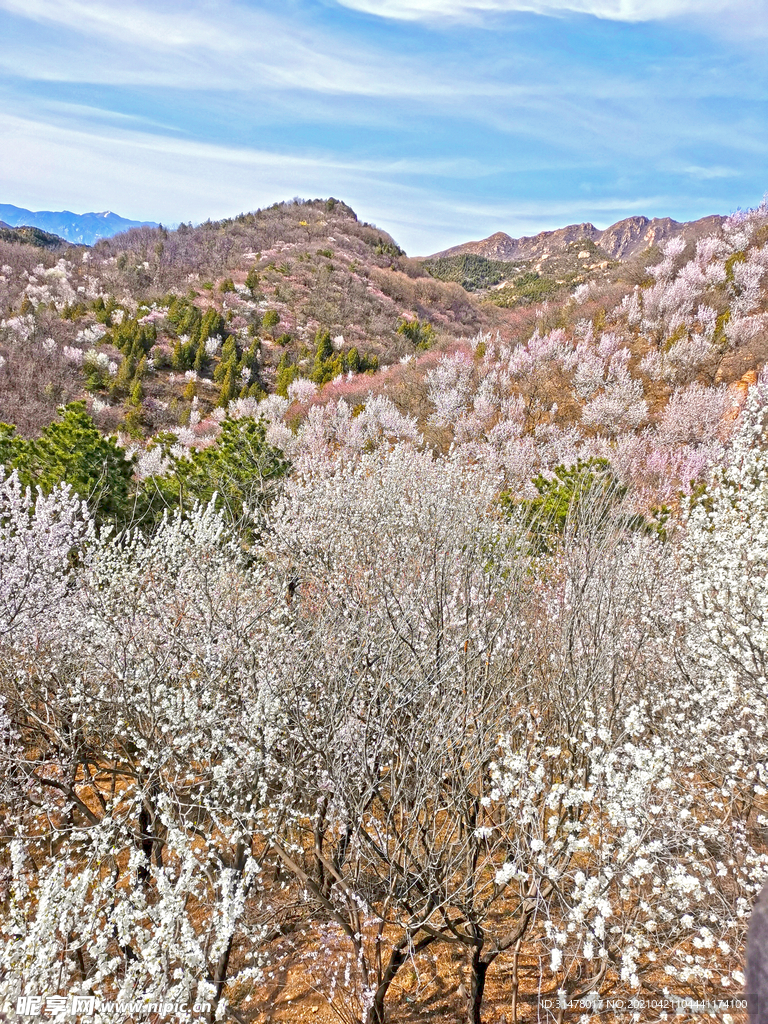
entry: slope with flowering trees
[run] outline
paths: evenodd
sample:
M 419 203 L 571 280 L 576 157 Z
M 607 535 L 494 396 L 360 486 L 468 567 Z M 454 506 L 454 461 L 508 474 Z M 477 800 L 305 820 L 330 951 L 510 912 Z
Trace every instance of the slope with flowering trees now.
M 638 502 L 646 507 L 675 503 L 681 493 L 690 493 L 721 458 L 743 402 L 746 385 L 768 352 L 765 276 L 768 269 L 768 213 L 761 207 L 726 220 L 717 234 L 700 238 L 694 248 L 675 237 L 646 269 L 640 286 L 579 286 L 565 305 L 528 312 L 508 327 L 442 343 L 424 354 L 410 353 L 373 375 L 348 373 L 320 386 L 294 366 L 283 397 L 244 397 L 229 405 L 230 416 L 261 415 L 269 425 L 269 438 L 299 464 L 358 446 L 379 436 L 407 439 L 445 451 L 452 445 L 464 459 L 504 475 L 507 489 L 532 497 L 531 481 L 537 474 L 591 459 L 607 459 L 618 480 L 633 484 Z M 215 440 L 222 411 L 197 421 L 194 430 L 178 433 L 183 444 L 194 446 Z
M 761 448 L 765 385 L 753 392 L 727 461 L 685 519 L 661 536 L 626 514 L 630 495 L 593 488 L 576 500 L 545 550 L 532 540 L 555 523 L 532 520 L 528 505 L 496 502 L 503 479 L 453 453 L 434 457 L 405 440 L 310 463 L 285 482 L 283 494 L 247 535 L 214 505 L 165 518 L 151 533 L 94 534 L 86 508 L 65 489 L 31 503 L 13 476 L 3 484 L 3 794 L 6 877 L 2 993 L 8 1007 L 22 991 L 94 993 L 104 1000 L 103 1020 L 115 998 L 206 1002 L 210 1019 L 257 1019 L 275 939 L 300 926 L 293 971 L 305 972 L 344 1020 L 385 1021 L 405 963 L 418 978 L 433 950 L 453 949 L 458 1012 L 479 1023 L 498 961 L 511 964 L 514 979 L 506 1000 L 518 1020 L 526 1020 L 531 987 L 575 1001 L 614 994 L 713 997 L 739 991 L 743 927 L 768 863 L 761 839 L 766 753 L 759 711 L 765 698 L 760 637 L 765 490 Z M 59 589 L 53 605 L 22 582 L 50 578 Z M 321 972 L 301 955 L 302 941 L 321 956 Z
M 765 208 L 732 219 L 688 253 L 674 239 L 627 292 L 578 291 L 562 309 L 530 311 L 530 324 L 439 344 L 364 378 L 320 383 L 298 374 L 279 395 L 244 394 L 185 428 L 134 444 L 91 432 L 84 409 L 72 410 L 37 441 L 4 430 L 0 511 L 0 999 L 7 1019 L 23 1019 L 19 996 L 94 996 L 96 1021 L 141 1020 L 155 1003 L 185 1004 L 207 1020 L 300 1022 L 306 1010 L 354 1024 L 434 1020 L 599 1021 L 604 999 L 623 1000 L 618 1020 L 702 1019 L 679 1002 L 737 997 L 743 988 L 743 938 L 756 893 L 768 877 L 765 586 L 768 563 L 768 381 L 756 368 L 764 326 Z M 59 442 L 73 422 L 89 442 L 71 466 Z

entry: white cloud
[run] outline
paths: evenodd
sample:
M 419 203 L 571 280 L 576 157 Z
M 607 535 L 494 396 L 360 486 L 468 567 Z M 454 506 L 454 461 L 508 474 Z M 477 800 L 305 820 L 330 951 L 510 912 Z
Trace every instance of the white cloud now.
M 710 166 L 688 165 L 683 168 L 682 172 L 697 180 L 711 180 L 731 178 L 740 176 L 741 172 L 732 168 L 721 166 Z
M 172 222 L 229 216 L 298 195 L 309 197 L 335 195 L 350 203 L 363 218 L 406 228 L 400 237 L 407 246 L 420 245 L 426 250 L 434 236 L 429 214 L 419 225 L 419 216 L 434 200 L 434 187 L 417 188 L 402 181 L 417 170 L 424 176 L 461 175 L 476 178 L 484 169 L 472 160 L 355 160 L 317 152 L 291 154 L 208 143 L 133 130 L 110 129 L 99 124 L 58 124 L 0 112 L 0 136 L 16 158 L 0 168 L 0 189 L 5 201 L 29 208 L 114 209 L 123 216 Z M 450 224 L 450 205 L 437 212 L 437 219 Z
M 732 0 L 337 0 L 342 6 L 387 18 L 403 20 L 436 20 L 440 19 L 461 20 L 480 14 L 523 12 L 545 15 L 558 15 L 569 13 L 589 15 L 603 19 L 630 22 L 638 22 L 690 15 L 699 16 L 717 14 L 740 5 Z M 754 3 L 742 1 L 741 6 L 766 10 L 764 0 L 758 0 Z
M 439 96 L 458 91 L 458 85 L 397 55 L 380 53 L 358 41 L 347 42 L 302 19 L 281 17 L 231 1 L 182 3 L 178 0 L 49 0 L 0 0 L 0 10 L 41 26 L 42 30 L 15 39 L 13 45 L 0 46 L 0 67 L 17 76 L 45 81 L 85 82 L 115 86 L 156 86 L 193 90 L 216 89 L 243 91 L 255 88 L 309 90 L 320 94 L 383 97 Z
M 113 114 L 90 107 L 68 104 L 50 104 L 48 108 L 83 117 L 79 125 L 63 124 L 6 113 L 0 113 L 0 134 L 5 139 L 34 144 L 36 139 L 45 139 L 49 145 L 100 149 L 114 147 L 138 154 L 149 153 L 180 161 L 205 161 L 243 167 L 283 170 L 288 178 L 298 170 L 302 172 L 372 174 L 395 178 L 416 174 L 435 177 L 472 178 L 494 173 L 497 168 L 470 157 L 440 158 L 423 157 L 368 160 L 342 157 L 316 151 L 298 155 L 246 147 L 228 146 L 137 130 L 108 126 L 100 130 L 86 123 L 90 115 L 102 115 L 105 120 Z M 118 115 L 121 120 L 141 122 L 139 118 Z M 94 116 L 95 123 L 101 118 Z

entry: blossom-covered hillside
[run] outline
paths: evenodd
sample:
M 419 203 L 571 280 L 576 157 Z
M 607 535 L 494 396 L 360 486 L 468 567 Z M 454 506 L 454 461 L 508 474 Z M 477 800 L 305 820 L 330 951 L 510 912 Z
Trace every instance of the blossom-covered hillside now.
M 187 423 L 195 396 L 204 411 L 242 395 L 281 391 L 299 371 L 309 376 L 316 356 L 318 332 L 328 335 L 333 352 L 327 352 L 315 376 L 328 379 L 342 368 L 358 373 L 416 349 L 422 339 L 417 321 L 424 321 L 424 339 L 473 333 L 495 319 L 473 305 L 461 287 L 432 279 L 420 265 L 408 260 L 387 233 L 362 223 L 345 204 L 332 200 L 283 204 L 229 221 L 176 230 L 139 228 L 94 246 L 50 253 L 0 238 L 0 344 L 5 370 L 0 387 L 0 418 L 16 423 L 26 433 L 36 433 L 54 416 L 57 405 L 88 392 L 90 409 L 103 428 L 121 427 L 136 437 Z M 403 322 L 413 323 L 409 333 L 402 333 Z
M 620 481 L 632 482 L 639 500 L 663 505 L 690 491 L 721 458 L 747 390 L 768 354 L 768 213 L 763 207 L 725 221 L 722 228 L 690 245 L 674 237 L 657 256 L 618 268 L 612 281 L 600 279 L 579 285 L 563 303 L 508 310 L 500 326 L 462 338 L 446 337 L 423 353 L 408 351 L 389 367 L 361 377 L 348 372 L 319 387 L 303 367 L 284 395 L 240 399 L 231 405 L 231 415 L 263 415 L 269 423 L 268 437 L 299 464 L 397 438 L 431 445 L 500 474 L 514 493 L 531 496 L 534 476 L 580 460 L 607 459 Z M 197 431 L 216 430 L 203 419 Z
M 289 203 L 230 221 L 171 231 L 145 228 L 63 256 L 18 244 L 5 244 L 0 299 L 7 312 L 0 328 L 0 416 L 27 435 L 39 433 L 62 403 L 81 397 L 99 427 L 120 432 L 125 444 L 142 453 L 156 433 L 175 433 L 182 448 L 214 443 L 222 416 L 262 415 L 269 424 L 269 438 L 293 459 L 385 437 L 404 437 L 445 450 L 452 443 L 463 456 L 499 470 L 512 490 L 529 494 L 535 475 L 581 458 L 607 458 L 622 481 L 634 480 L 651 502 L 665 503 L 691 488 L 726 443 L 746 385 L 768 354 L 766 285 L 768 215 L 763 207 L 713 224 L 714 232 L 691 242 L 676 234 L 660 249 L 581 273 L 579 283 L 553 301 L 497 308 L 496 301 L 429 276 L 429 263 L 407 259 L 389 235 L 361 222 L 342 202 Z
M 454 451 L 439 457 L 408 440 L 376 445 L 373 410 L 354 418 L 333 457 L 305 442 L 303 472 L 274 466 L 272 491 L 183 507 L 125 533 L 98 529 L 92 510 L 67 483 L 25 490 L 17 470 L 0 483 L 0 995 L 8 1019 L 23 1020 L 31 997 L 67 1008 L 77 995 L 104 1021 L 144 1021 L 152 1003 L 194 1008 L 199 1019 L 245 1022 L 524 1022 L 578 1020 L 598 1024 L 605 1004 L 619 1021 L 702 1020 L 702 1008 L 742 995 L 744 938 L 751 904 L 768 875 L 765 580 L 768 573 L 766 467 L 768 387 L 762 378 L 752 390 L 730 452 L 691 505 L 662 531 L 635 515 L 630 494 L 593 462 L 529 503 L 499 493 L 503 478 Z M 244 462 L 265 440 L 251 432 L 236 448 Z M 357 444 L 355 423 L 365 414 L 372 445 Z M 382 409 L 379 428 L 396 432 Z M 233 462 L 223 482 L 243 473 Z
M 239 1024 L 435 1024 L 597 1024 L 601 1021 L 744 1024 L 745 942 L 752 906 L 768 875 L 768 372 L 768 207 L 733 216 L 693 243 L 680 238 L 586 279 L 560 301 L 497 306 L 453 283 L 437 282 L 341 203 L 292 203 L 234 221 L 171 233 L 147 230 L 62 255 L 4 242 L 0 454 L 0 1014 L 10 1021 L 81 1012 L 100 1024 L 136 1024 L 165 1012 Z

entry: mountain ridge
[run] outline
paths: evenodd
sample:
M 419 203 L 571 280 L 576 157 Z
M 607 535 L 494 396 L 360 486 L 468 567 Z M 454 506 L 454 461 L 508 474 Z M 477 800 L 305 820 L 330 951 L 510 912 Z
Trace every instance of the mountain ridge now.
M 582 239 L 593 242 L 613 259 L 627 259 L 654 245 L 660 244 L 677 235 L 693 239 L 716 230 L 725 218 L 719 215 L 710 215 L 691 222 L 678 222 L 668 217 L 651 219 L 643 216 L 625 218 L 604 229 L 599 229 L 589 222 L 568 225 L 562 228 L 541 232 L 533 236 L 514 238 L 501 230 L 484 239 L 459 244 L 433 254 L 428 258 L 432 259 L 471 254 L 498 261 L 530 260 L 564 251 L 567 245 Z
M 124 218 L 110 211 L 92 212 L 77 214 L 70 211 L 33 211 L 8 204 L 0 204 L 0 219 L 10 228 L 27 227 L 34 227 L 59 236 L 66 241 L 77 244 L 93 245 L 99 240 L 112 237 L 129 229 L 142 226 L 157 227 L 156 222 L 144 222 Z

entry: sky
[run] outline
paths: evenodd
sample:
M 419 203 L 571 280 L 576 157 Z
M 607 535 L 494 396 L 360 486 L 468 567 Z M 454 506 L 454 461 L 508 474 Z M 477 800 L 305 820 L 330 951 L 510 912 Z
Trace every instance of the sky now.
M 243 0 L 0 0 L 0 201 L 35 210 L 113 211 L 125 217 L 169 223 L 215 219 L 290 199 L 334 196 L 350 204 L 361 218 L 387 230 L 414 256 L 503 230 L 515 237 L 586 220 L 601 228 L 633 214 L 687 219 L 758 205 L 768 187 L 768 0 Z

